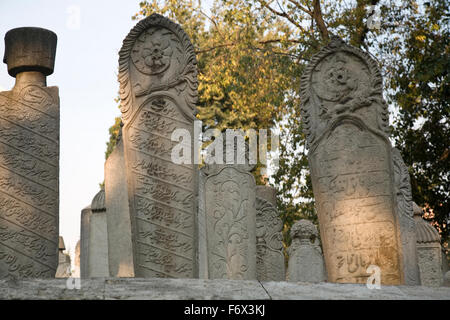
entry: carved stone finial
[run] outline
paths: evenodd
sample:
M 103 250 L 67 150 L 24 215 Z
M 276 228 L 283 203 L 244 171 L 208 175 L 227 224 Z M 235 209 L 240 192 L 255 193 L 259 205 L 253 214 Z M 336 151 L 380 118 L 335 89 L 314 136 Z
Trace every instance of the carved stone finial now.
M 288 250 L 289 255 L 289 259 L 287 275 L 287 280 L 293 282 L 301 281 L 306 282 L 321 282 L 326 280 L 326 273 L 324 261 L 322 253 L 317 241 L 318 235 L 317 227 L 309 220 L 302 219 L 298 221 L 292 226 L 291 231 L 292 243 Z
M 317 238 L 318 236 L 317 228 L 316 227 L 312 222 L 308 220 L 303 219 L 298 221 L 292 226 L 291 231 L 291 235 L 292 239 L 308 240 L 308 241 L 313 237 Z
M 7 64 L 9 74 L 14 77 L 19 73 L 29 71 L 37 71 L 47 76 L 53 73 L 55 59 L 57 40 L 57 35 L 53 32 L 47 29 L 32 27 L 24 27 L 9 30 L 5 36 L 5 52 L 3 62 Z

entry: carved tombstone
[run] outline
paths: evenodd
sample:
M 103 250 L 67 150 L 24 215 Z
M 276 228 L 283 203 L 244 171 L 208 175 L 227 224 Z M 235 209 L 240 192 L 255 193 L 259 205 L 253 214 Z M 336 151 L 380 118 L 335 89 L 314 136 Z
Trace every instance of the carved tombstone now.
M 417 245 L 418 261 L 420 273 L 421 283 L 423 286 L 436 287 L 441 286 L 444 282 L 442 268 L 442 257 L 440 240 L 440 236 L 437 230 L 430 224 L 422 218 L 422 209 L 414 203 L 414 218 L 416 222 L 417 234 Z
M 369 275 L 366 271 L 369 265 L 378 265 L 381 269 L 381 283 L 394 285 L 404 283 L 403 274 L 401 244 L 398 223 L 391 145 L 388 136 L 388 109 L 382 98 L 382 80 L 377 64 L 367 53 L 347 45 L 341 39 L 335 38 L 314 57 L 302 77 L 302 107 L 304 125 L 309 151 L 309 161 L 325 259 L 329 282 L 365 283 Z
M 62 236 L 60 236 L 59 239 L 59 254 L 58 265 L 56 273 L 55 278 L 67 278 L 71 276 L 71 260 L 69 254 L 65 253 L 64 251 L 66 250 L 64 241 Z
M 283 251 L 282 235 L 283 223 L 279 216 L 276 206 L 276 190 L 268 186 L 256 186 L 256 193 L 256 259 L 257 279 L 261 281 L 284 281 L 286 276 L 285 271 L 285 259 Z
M 80 238 L 80 278 L 89 278 L 89 247 L 90 239 L 89 241 L 90 235 L 90 222 L 92 214 L 91 207 L 90 205 L 81 210 Z
M 108 277 L 109 275 L 108 239 L 107 230 L 107 213 L 105 205 L 105 192 L 102 188 L 94 197 L 91 203 L 91 212 L 89 224 L 89 234 L 88 257 L 88 261 L 87 265 L 88 269 L 87 278 Z
M 233 164 L 208 164 L 201 169 L 202 175 L 200 182 L 199 226 L 205 230 L 199 230 L 204 243 L 200 243 L 199 258 L 200 264 L 204 263 L 205 265 L 200 265 L 200 274 L 201 278 L 216 279 L 253 280 L 257 279 L 256 268 L 256 213 L 255 204 L 256 194 L 255 190 L 256 186 L 255 180 L 250 171 L 253 167 L 247 160 L 245 164 L 237 164 L 236 159 Z M 224 146 L 227 140 L 223 137 Z M 237 148 L 233 153 L 236 157 Z M 231 150 L 225 149 L 228 153 Z M 202 245 L 207 248 L 202 249 Z
M 110 276 L 117 277 L 134 277 L 134 271 L 132 245 L 131 224 L 129 209 L 125 162 L 124 157 L 123 141 L 121 137 L 121 128 L 118 139 L 113 151 L 109 156 L 105 163 L 105 205 L 107 212 L 108 248 Z
M 8 73 L 17 79 L 12 91 L 0 92 L 0 274 L 0 279 L 9 277 L 28 278 L 54 278 L 58 264 L 59 208 L 59 104 L 58 87 L 46 87 L 46 77 L 53 72 L 57 38 L 56 34 L 48 30 L 39 28 L 16 28 L 6 33 L 4 62 L 8 65 Z
M 75 278 L 80 278 L 80 258 L 81 246 L 81 242 L 79 239 L 76 245 L 75 251 L 74 268 L 74 272 L 72 273 L 72 277 Z
M 406 285 L 420 285 L 420 278 L 417 255 L 416 238 L 416 224 L 413 217 L 413 205 L 410 178 L 408 169 L 404 163 L 400 153 L 398 149 L 393 148 L 392 151 L 394 170 L 395 186 L 397 198 L 397 210 L 399 219 L 403 257 L 404 279 Z
M 119 74 L 122 120 L 124 124 L 123 136 L 133 243 L 135 277 L 155 277 L 188 278 L 197 277 L 195 235 L 196 194 L 196 167 L 192 162 L 194 141 L 193 127 L 195 108 L 197 97 L 197 70 L 195 54 L 189 39 L 180 26 L 157 14 L 153 14 L 137 24 L 126 37 L 119 54 Z M 172 134 L 177 129 L 190 133 L 191 141 L 183 141 L 191 152 L 189 161 L 179 164 L 172 162 L 172 149 L 180 143 L 171 140 Z
M 319 245 L 318 232 L 316 226 L 311 221 L 302 219 L 296 222 L 291 229 L 291 233 L 292 243 L 288 250 L 289 258 L 287 277 L 287 280 L 291 282 L 309 282 L 314 283 L 326 281 L 326 271 L 322 251 Z

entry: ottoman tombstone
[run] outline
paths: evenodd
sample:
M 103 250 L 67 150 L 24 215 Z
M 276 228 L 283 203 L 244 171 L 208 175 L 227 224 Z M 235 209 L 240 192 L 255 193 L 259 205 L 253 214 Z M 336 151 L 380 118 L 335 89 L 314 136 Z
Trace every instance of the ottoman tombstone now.
M 9 31 L 5 36 L 5 50 L 4 61 L 8 67 L 8 73 L 17 79 L 12 91 L 0 92 L 0 274 L 0 279 L 9 277 L 28 278 L 51 278 L 55 276 L 58 263 L 59 209 L 59 104 L 58 87 L 46 87 L 46 76 L 53 74 L 57 38 L 56 34 L 48 30 L 39 28 L 17 28 Z

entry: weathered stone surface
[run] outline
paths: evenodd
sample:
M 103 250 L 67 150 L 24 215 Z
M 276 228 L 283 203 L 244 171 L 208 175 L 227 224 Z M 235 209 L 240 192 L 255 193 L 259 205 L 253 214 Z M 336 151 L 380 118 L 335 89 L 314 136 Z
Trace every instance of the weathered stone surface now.
M 102 279 L 98 279 L 80 280 L 80 290 L 76 290 L 73 281 L 76 279 L 55 279 L 49 280 L 37 279 L 10 282 L 0 280 L 0 299 L 17 300 L 95 300 L 104 299 L 104 293 L 105 281 Z
M 206 253 L 207 257 L 200 256 L 198 261 L 207 263 L 207 279 L 226 279 L 243 280 L 256 279 L 256 234 L 255 181 L 253 176 L 249 171 L 251 167 L 247 166 L 248 170 L 242 170 L 246 165 L 219 165 L 213 164 L 201 169 L 205 175 L 203 183 L 203 190 L 200 194 L 204 196 L 200 200 L 204 209 L 204 218 L 199 220 L 204 221 L 205 231 L 198 231 L 206 235 L 206 252 L 198 251 L 202 254 Z
M 262 284 L 272 300 L 379 300 L 450 300 L 450 288 L 430 288 L 419 286 L 381 286 L 381 289 L 370 289 L 361 284 L 346 284 L 326 283 L 310 284 L 306 283 L 264 282 Z
M 89 241 L 90 231 L 90 222 L 92 213 L 90 205 L 88 207 L 84 208 L 81 212 L 80 238 L 80 278 L 88 278 L 89 262 L 89 247 L 90 239 Z
M 398 149 L 393 148 L 392 151 L 394 170 L 394 174 L 397 204 L 397 211 L 399 219 L 403 258 L 404 279 L 406 285 L 420 285 L 420 276 L 418 264 L 416 241 L 416 224 L 413 217 L 413 204 L 409 172 L 404 162 Z
M 270 300 L 309 300 L 313 299 L 328 300 L 367 300 L 381 299 L 388 300 L 450 300 L 450 288 L 431 288 L 419 286 L 381 286 L 381 290 L 369 289 L 365 285 L 325 283 L 316 284 L 281 282 L 270 282 L 223 280 L 176 279 L 102 279 L 80 280 L 80 290 L 76 289 L 74 284 L 65 279 L 33 280 L 27 280 L 12 282 L 0 280 L 0 299 L 29 299 L 72 300 L 138 299 L 145 300 L 155 299 L 162 300 Z
M 66 250 L 64 241 L 62 236 L 59 236 L 59 251 L 58 256 L 59 254 L 58 264 L 56 272 L 55 278 L 67 278 L 72 275 L 71 274 L 71 260 L 69 255 L 63 252 Z
M 256 196 L 260 198 L 264 199 L 270 203 L 275 207 L 277 207 L 277 196 L 276 189 L 272 187 L 264 185 L 257 185 L 256 188 Z
M 276 190 L 268 186 L 256 186 L 256 245 L 257 255 L 256 259 L 257 269 L 257 279 L 261 281 L 284 281 L 286 278 L 285 263 L 285 259 L 282 240 L 283 240 L 282 232 L 283 224 L 279 216 L 276 206 Z
M 365 283 L 369 275 L 366 271 L 369 265 L 378 265 L 381 269 L 381 284 L 403 284 L 403 266 L 399 226 L 396 210 L 397 205 L 393 180 L 394 176 L 390 142 L 388 138 L 388 114 L 387 107 L 382 98 L 382 80 L 377 64 L 367 53 L 345 44 L 342 40 L 335 38 L 314 57 L 302 77 L 302 96 L 304 125 L 309 149 L 309 161 L 327 272 L 329 281 L 336 282 Z
M 19 73 L 25 71 L 37 71 L 47 76 L 53 73 L 56 52 L 57 36 L 54 32 L 45 29 L 33 27 L 24 27 L 10 30 L 5 34 L 5 48 L 4 61 L 8 66 L 8 73 L 14 77 Z
M 443 282 L 442 263 L 442 257 L 440 241 L 440 236 L 437 230 L 422 218 L 422 210 L 414 202 L 414 218 L 416 222 L 417 234 L 417 241 L 418 261 L 420 273 L 421 283 L 424 286 L 436 287 L 441 286 Z
M 450 271 L 447 271 L 444 276 L 444 280 L 443 285 L 447 287 L 450 287 Z
M 124 147 L 132 230 L 135 276 L 140 277 L 190 278 L 198 276 L 196 264 L 195 217 L 196 213 L 197 172 L 192 160 L 194 141 L 193 127 L 195 108 L 197 97 L 197 71 L 195 54 L 189 39 L 180 26 L 157 14 L 153 14 L 139 22 L 130 32 L 124 41 L 119 56 L 119 75 Z M 184 129 L 190 133 L 191 140 L 182 142 L 189 143 L 191 164 L 176 164 L 171 161 L 172 148 L 180 143 L 170 140 L 175 129 Z
M 324 261 L 321 248 L 320 248 L 317 228 L 313 223 L 308 220 L 299 220 L 291 227 L 291 233 L 292 243 L 288 250 L 289 257 L 287 277 L 287 281 L 294 282 L 309 282 L 313 283 L 327 281 L 326 273 Z
M 55 278 L 67 278 L 71 276 L 71 260 L 69 255 L 65 253 L 61 252 L 60 251 L 59 258 L 59 262 L 56 273 Z
M 105 299 L 121 299 L 144 300 L 148 299 L 167 300 L 209 300 L 228 299 L 232 300 L 245 299 L 259 300 L 268 299 L 268 296 L 261 285 L 255 281 L 242 280 L 238 281 L 228 280 L 171 279 L 136 279 L 132 280 L 128 279 L 107 279 L 105 289 Z
M 8 64 L 9 73 L 17 78 L 13 90 L 0 93 L 0 279 L 13 277 L 24 278 L 54 278 L 58 263 L 59 209 L 59 100 L 57 87 L 46 87 L 46 75 L 52 73 L 56 44 L 56 35 L 50 31 L 38 28 L 20 28 L 9 31 L 5 37 L 5 51 L 4 62 Z
M 105 206 L 105 192 L 102 188 L 93 199 L 91 205 L 91 211 L 92 213 L 90 217 L 89 228 L 88 265 L 88 271 L 87 276 L 88 278 L 103 277 L 109 277 L 108 239 L 107 230 L 107 217 L 106 219 L 107 212 Z
M 81 240 L 79 240 L 76 245 L 75 251 L 74 266 L 74 271 L 71 276 L 75 278 L 80 278 L 80 265 L 81 259 L 80 261 L 81 244 Z
M 110 276 L 117 277 L 134 277 L 133 252 L 131 230 L 131 219 L 129 210 L 126 171 L 123 146 L 123 142 L 121 137 L 105 163 L 105 204 L 107 212 L 108 248 Z

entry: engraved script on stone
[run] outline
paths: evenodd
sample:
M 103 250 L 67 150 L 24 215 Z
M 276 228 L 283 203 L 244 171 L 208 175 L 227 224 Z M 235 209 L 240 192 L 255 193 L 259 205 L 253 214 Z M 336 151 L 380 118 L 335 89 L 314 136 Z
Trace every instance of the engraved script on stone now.
M 22 278 L 28 277 L 37 278 L 47 278 L 54 277 L 58 261 L 58 211 L 59 137 L 59 106 L 58 89 L 54 87 L 42 87 L 35 85 L 29 85 L 19 90 L 16 86 L 12 91 L 0 92 L 0 253 L 0 279 L 11 276 Z
M 382 98 L 381 76 L 376 63 L 369 55 L 360 50 L 345 44 L 342 40 L 335 38 L 314 57 L 302 77 L 302 111 L 309 150 L 309 160 L 328 278 L 332 282 L 365 283 L 369 275 L 366 271 L 369 265 L 378 265 L 381 269 L 381 284 L 403 284 L 403 266 L 396 198 L 394 186 L 391 147 L 387 134 L 388 123 L 387 108 Z
M 176 164 L 171 161 L 171 150 L 178 142 L 171 141 L 172 132 L 177 129 L 184 129 L 189 131 L 193 140 L 193 125 L 197 92 L 197 71 L 195 55 L 189 39 L 180 26 L 157 14 L 153 14 L 140 22 L 133 28 L 125 39 L 119 55 L 119 75 L 125 158 L 132 230 L 135 276 L 140 277 L 196 278 L 195 216 L 196 208 L 196 167 L 192 164 Z

